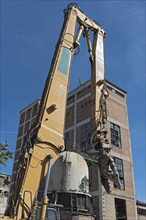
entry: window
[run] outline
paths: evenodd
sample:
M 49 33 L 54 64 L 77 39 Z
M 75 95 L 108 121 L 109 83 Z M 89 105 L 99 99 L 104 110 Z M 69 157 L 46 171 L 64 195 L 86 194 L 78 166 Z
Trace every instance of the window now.
M 92 181 L 93 177 L 92 172 L 92 162 L 90 160 L 88 163 L 89 177 L 89 187 L 93 186 L 92 185 Z
M 78 99 L 82 97 L 85 95 L 90 93 L 91 91 L 91 86 L 90 85 L 86 87 L 77 92 L 77 99 Z
M 69 97 L 67 100 L 67 105 L 68 105 L 74 102 L 75 98 L 74 94 L 73 96 Z
M 22 136 L 23 132 L 23 125 L 19 127 L 18 136 L 18 137 Z
M 33 107 L 32 113 L 32 117 L 36 116 L 38 111 L 38 103 L 36 103 Z
M 71 209 L 71 193 L 58 193 L 57 203 L 60 204 L 62 204 L 64 206 L 63 209 L 65 211 L 70 211 Z
M 31 121 L 31 127 L 35 125 L 36 119 L 38 117 L 34 117 Z
M 52 208 L 48 208 L 47 207 L 46 212 L 45 220 L 57 220 L 58 219 L 57 216 L 56 210 Z M 40 218 L 41 210 L 42 209 L 38 208 L 36 214 L 36 220 L 39 220 Z
M 24 123 L 25 116 L 25 112 L 23 112 L 20 117 L 20 126 L 23 122 Z
M 121 159 L 114 157 L 115 164 L 119 174 L 120 183 L 121 185 L 121 189 L 124 190 L 125 189 L 124 178 L 123 165 L 123 161 Z
M 26 121 L 30 119 L 31 115 L 31 109 L 30 107 L 27 111 L 26 116 Z
M 127 220 L 126 205 L 126 201 L 122 199 L 116 198 L 115 199 L 115 206 L 116 216 L 116 220 L 122 220 L 120 219 L 124 220 Z
M 81 127 L 81 146 L 85 145 L 89 143 L 91 133 L 90 122 L 89 123 L 83 124 Z
M 65 147 L 68 148 L 69 146 L 70 141 L 69 138 L 69 132 L 66 132 L 64 136 L 65 143 Z
M 78 210 L 83 209 L 85 209 L 86 205 L 86 199 L 85 201 L 86 197 L 81 194 L 82 195 L 79 194 L 77 198 L 77 204 Z
M 111 139 L 111 144 L 112 144 L 118 147 L 121 147 L 121 138 L 120 127 L 118 125 L 111 123 L 110 124 Z
M 140 215 L 146 216 L 146 209 L 138 208 L 137 209 L 137 213 Z
M 29 130 L 30 122 L 27 122 L 25 125 L 25 127 L 24 134 L 28 132 Z

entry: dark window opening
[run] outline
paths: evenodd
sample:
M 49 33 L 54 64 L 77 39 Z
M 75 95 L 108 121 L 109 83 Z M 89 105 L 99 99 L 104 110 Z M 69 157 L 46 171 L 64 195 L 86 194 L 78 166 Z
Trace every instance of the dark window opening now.
M 91 86 L 90 85 L 86 87 L 77 92 L 77 99 L 84 95 L 85 95 L 91 92 Z
M 31 122 L 27 122 L 25 125 L 24 134 L 28 132 L 29 131 L 30 123 Z
M 89 143 L 91 134 L 91 129 L 90 122 L 87 123 L 82 125 L 81 128 L 81 145 L 82 147 L 87 145 Z
M 137 207 L 137 212 L 139 215 L 143 215 L 146 216 L 146 209 L 138 208 Z
M 116 220 L 127 220 L 126 204 L 126 201 L 122 199 L 115 198 L 115 206 L 116 216 Z
M 68 149 L 70 141 L 70 139 L 69 135 L 70 137 L 69 132 L 67 132 L 64 134 L 65 148 Z
M 74 102 L 75 100 L 75 96 L 74 95 L 70 97 L 67 99 L 67 105 L 68 105 Z
M 32 117 L 36 116 L 38 111 L 38 103 L 36 103 L 33 107 L 32 113 Z
M 25 117 L 25 112 L 23 112 L 20 117 L 20 125 L 24 123 Z
M 67 210 L 69 211 L 71 207 L 71 194 L 60 193 L 58 194 L 57 203 L 63 205 L 64 206 L 64 210 L 68 211 Z
M 31 115 L 31 109 L 30 107 L 27 111 L 26 116 L 26 121 L 30 119 Z
M 18 137 L 22 136 L 23 132 L 23 125 L 19 127 L 18 136 Z

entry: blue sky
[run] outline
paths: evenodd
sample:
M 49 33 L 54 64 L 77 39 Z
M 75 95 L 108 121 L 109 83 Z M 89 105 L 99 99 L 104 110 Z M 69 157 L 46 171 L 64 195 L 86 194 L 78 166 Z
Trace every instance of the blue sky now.
M 55 47 L 63 21 L 63 10 L 71 1 L 6 1 L 1 1 L 1 119 L 0 130 L 1 142 L 7 140 L 10 146 L 11 151 L 15 150 L 19 116 L 19 111 L 27 105 L 41 96 L 43 88 Z M 104 1 L 75 1 L 86 14 L 98 21 L 107 32 L 107 36 L 105 40 L 105 55 L 106 79 L 112 82 L 128 92 L 127 99 L 132 150 L 136 192 L 137 199 L 141 200 L 146 202 L 146 160 L 145 131 L 145 62 L 146 57 L 145 52 L 145 42 L 146 38 L 145 25 L 145 1 L 114 1 L 110 0 Z M 90 65 L 88 61 L 89 56 L 87 50 L 85 39 L 81 39 L 81 51 L 78 55 L 74 56 L 71 73 L 70 86 L 70 90 L 74 88 L 78 85 L 78 77 L 84 82 L 90 78 Z M 9 160 L 6 167 L 1 166 L 1 172 L 11 173 L 13 161 Z

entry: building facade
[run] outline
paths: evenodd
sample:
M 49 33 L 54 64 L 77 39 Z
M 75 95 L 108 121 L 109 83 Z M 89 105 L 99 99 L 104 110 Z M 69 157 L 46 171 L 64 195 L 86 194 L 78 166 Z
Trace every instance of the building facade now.
M 19 124 L 18 128 L 18 132 L 16 144 L 16 148 L 15 153 L 13 165 L 12 175 L 11 179 L 10 190 L 9 201 L 11 198 L 11 194 L 13 190 L 15 184 L 15 180 L 17 173 L 17 168 L 18 162 L 21 152 L 22 147 L 25 139 L 25 136 L 31 127 L 35 120 L 39 109 L 40 99 L 38 99 L 26 107 L 22 110 L 20 112 Z
M 137 200 L 136 206 L 137 204 L 137 206 L 138 220 L 146 220 L 146 203 L 142 202 Z
M 110 220 L 120 219 L 127 220 L 133 220 L 137 219 L 137 215 L 135 193 L 132 159 L 131 150 L 129 129 L 128 120 L 127 106 L 126 101 L 126 92 L 113 84 L 107 81 L 106 82 L 109 93 L 109 97 L 107 98 L 108 120 L 107 126 L 108 128 L 108 138 L 112 147 L 112 154 L 114 158 L 119 173 L 121 185 L 121 189 L 116 189 L 111 181 L 112 191 L 110 194 L 107 194 L 103 188 L 100 183 L 100 179 L 97 165 L 94 163 L 89 163 L 90 183 L 90 192 L 92 196 L 94 208 L 97 219 Z M 80 151 L 88 149 L 90 142 L 89 142 L 91 135 L 90 121 L 91 97 L 91 88 L 90 81 L 88 81 L 71 92 L 69 93 L 67 102 L 66 119 L 65 141 L 67 149 L 75 148 L 79 148 Z
M 0 174 L 0 215 L 3 215 L 5 212 L 7 205 L 8 196 L 10 184 L 10 180 L 11 176 L 7 174 L 1 173 Z
M 100 184 L 100 179 L 97 164 L 90 162 L 88 162 L 90 178 L 90 192 L 92 196 L 93 204 L 97 219 L 104 220 L 117 220 L 121 219 L 126 220 L 137 220 L 137 213 L 134 182 L 131 150 L 130 139 L 126 98 L 126 92 L 112 83 L 106 81 L 109 93 L 109 97 L 107 98 L 108 120 L 107 126 L 108 128 L 108 138 L 112 147 L 112 153 L 119 172 L 121 185 L 121 189 L 117 189 L 111 181 L 112 188 L 112 192 L 108 195 Z M 90 81 L 87 81 L 68 94 L 67 103 L 66 114 L 65 137 L 65 144 L 67 150 L 77 149 L 81 151 L 87 150 L 91 142 L 89 142 L 91 135 L 90 117 L 91 113 L 91 88 Z M 20 118 L 17 142 L 12 177 L 10 193 L 12 192 L 16 174 L 18 158 L 19 158 L 24 139 L 26 134 L 36 117 L 38 111 L 40 100 L 37 101 L 28 106 L 20 112 Z

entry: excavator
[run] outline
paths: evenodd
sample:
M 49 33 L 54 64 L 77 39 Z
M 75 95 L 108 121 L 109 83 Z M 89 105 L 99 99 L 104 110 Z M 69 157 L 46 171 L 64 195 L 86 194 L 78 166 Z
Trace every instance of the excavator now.
M 75 3 L 70 3 L 64 11 L 64 21 L 55 50 L 46 81 L 41 100 L 39 111 L 35 122 L 27 134 L 22 148 L 12 197 L 5 214 L 4 219 L 9 219 L 18 220 L 22 219 L 53 220 L 87 220 L 94 220 L 95 216 L 92 208 L 91 197 L 89 193 L 88 180 L 88 168 L 83 156 L 75 152 L 66 151 L 65 147 L 64 134 L 65 120 L 66 104 L 71 63 L 73 56 L 80 47 L 80 38 L 82 34 L 87 42 L 90 63 L 91 65 L 91 131 L 90 146 L 86 153 L 90 156 L 95 155 L 100 174 L 101 183 L 107 192 L 110 193 L 110 181 L 111 179 L 118 188 L 120 184 L 117 170 L 110 152 L 111 147 L 107 138 L 107 130 L 106 126 L 107 122 L 106 98 L 108 97 L 108 92 L 106 88 L 104 69 L 104 46 L 103 41 L 106 33 L 99 23 L 87 16 Z M 40 192 L 40 186 L 43 182 L 43 192 L 40 197 L 41 201 L 38 199 Z M 76 162 L 80 160 L 80 166 L 75 167 Z M 83 204 L 79 207 L 78 201 Z M 90 33 L 93 37 L 91 42 Z M 72 177 L 72 174 L 79 174 Z M 52 176 L 57 176 L 57 180 Z M 74 187 L 75 182 L 78 182 Z

